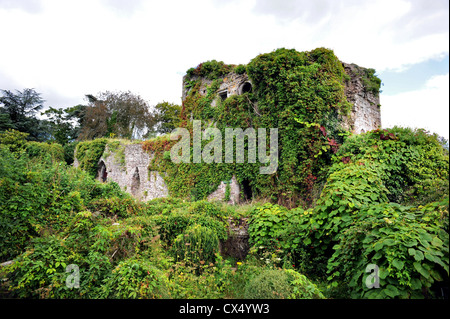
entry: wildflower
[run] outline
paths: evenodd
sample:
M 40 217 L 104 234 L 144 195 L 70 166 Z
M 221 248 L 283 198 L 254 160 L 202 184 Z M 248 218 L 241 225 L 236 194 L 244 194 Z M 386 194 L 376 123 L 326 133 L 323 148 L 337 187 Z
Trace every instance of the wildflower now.
M 242 262 L 237 262 L 238 267 L 239 266 L 242 265 Z

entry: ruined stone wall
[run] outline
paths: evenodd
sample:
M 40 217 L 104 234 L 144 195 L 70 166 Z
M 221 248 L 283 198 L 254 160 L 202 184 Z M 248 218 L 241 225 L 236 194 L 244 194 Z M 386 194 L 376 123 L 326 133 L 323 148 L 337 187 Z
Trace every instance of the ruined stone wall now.
M 141 143 L 122 145 L 113 151 L 106 146 L 104 153 L 98 163 L 97 179 L 105 181 L 114 181 L 124 190 L 141 200 L 145 201 L 157 198 L 169 196 L 168 188 L 161 175 L 156 171 L 148 172 L 148 167 L 152 157 L 147 152 L 143 151 Z M 345 85 L 345 92 L 347 99 L 353 106 L 350 115 L 342 118 L 342 123 L 345 128 L 357 134 L 376 129 L 381 126 L 381 122 L 379 94 L 366 89 L 363 80 L 364 69 L 356 65 L 343 63 L 344 70 L 350 76 Z M 238 74 L 232 72 L 224 76 L 218 90 L 216 99 L 210 104 L 214 107 L 219 99 L 224 99 L 232 95 L 239 94 L 252 90 L 252 84 L 246 73 Z M 208 200 L 224 201 L 229 191 L 229 204 L 239 204 L 241 189 L 234 175 L 230 181 L 222 181 L 216 190 L 207 197 Z M 211 85 L 212 80 L 201 78 L 200 94 L 206 95 L 207 87 Z M 183 77 L 182 96 L 184 101 L 190 89 L 186 86 L 186 77 Z M 75 158 L 74 166 L 78 166 L 78 162 Z M 193 80 L 199 79 L 194 76 Z
M 206 199 L 212 201 L 216 200 L 220 201 L 224 201 L 226 197 L 226 189 L 228 184 L 229 186 L 229 201 L 226 202 L 229 204 L 235 204 L 239 203 L 240 195 L 240 187 L 238 182 L 237 181 L 235 176 L 233 175 L 232 179 L 229 181 L 222 181 L 219 185 L 217 189 L 217 190 L 210 194 Z
M 238 74 L 231 72 L 224 77 L 222 83 L 217 91 L 220 98 L 221 94 L 226 94 L 226 97 L 237 94 L 241 94 L 245 84 L 248 83 L 251 85 L 251 82 L 248 77 L 246 73 L 242 74 Z M 207 87 L 211 85 L 212 81 L 206 78 L 202 78 L 202 83 L 199 90 L 200 94 L 206 95 L 207 91 Z M 185 85 L 186 75 L 183 79 L 182 96 L 183 101 L 188 94 L 189 90 Z M 211 106 L 215 106 L 217 101 L 215 99 L 211 104 Z M 196 80 L 199 78 L 195 75 L 191 80 Z
M 156 171 L 149 171 L 148 167 L 153 155 L 149 154 L 142 149 L 142 144 L 137 143 L 135 144 L 121 144 L 119 148 L 113 151 L 106 145 L 104 152 L 98 162 L 98 169 L 96 179 L 103 182 L 112 181 L 116 182 L 123 190 L 129 193 L 139 200 L 145 201 L 168 196 L 169 194 L 167 186 L 162 176 Z M 235 176 L 229 181 L 222 181 L 216 190 L 208 196 L 207 200 L 214 201 L 221 201 L 225 200 L 227 184 L 229 184 L 229 204 L 235 204 L 239 203 L 240 193 L 240 188 Z M 79 166 L 78 161 L 75 157 L 74 164 L 74 168 Z
M 148 171 L 148 167 L 151 159 L 151 155 L 144 151 L 141 144 L 121 144 L 119 150 L 111 151 L 107 144 L 105 150 L 98 162 L 98 170 L 96 178 L 101 181 L 114 181 L 125 191 L 131 194 L 135 197 L 141 200 L 146 201 L 156 198 L 164 197 L 168 196 L 168 189 L 163 179 L 157 171 Z M 74 166 L 78 168 L 78 162 L 75 158 Z
M 344 123 L 347 129 L 350 129 L 353 133 L 358 134 L 373 130 L 381 127 L 380 99 L 379 94 L 375 94 L 372 92 L 365 90 L 361 74 L 363 68 L 360 67 L 354 64 L 349 64 L 343 63 L 345 72 L 350 76 L 350 80 L 346 82 L 345 89 L 345 93 L 348 101 L 353 104 L 350 117 L 344 119 Z
M 347 100 L 353 105 L 350 115 L 341 119 L 344 127 L 356 134 L 362 133 L 379 128 L 381 124 L 380 99 L 378 94 L 366 90 L 362 79 L 363 73 L 365 69 L 354 64 L 342 63 L 345 71 L 351 79 L 345 82 L 345 92 Z M 225 76 L 218 90 L 219 99 L 221 94 L 226 94 L 226 98 L 232 95 L 241 94 L 245 90 L 247 82 L 251 86 L 251 81 L 246 73 L 240 75 L 232 72 Z M 199 90 L 200 94 L 206 95 L 207 87 L 211 85 L 212 81 L 206 78 L 201 78 L 202 82 L 201 86 Z M 190 90 L 186 86 L 186 75 L 183 79 L 182 94 L 183 101 Z M 214 107 L 217 102 L 217 97 L 210 105 Z M 200 77 L 194 76 L 191 80 L 196 80 Z

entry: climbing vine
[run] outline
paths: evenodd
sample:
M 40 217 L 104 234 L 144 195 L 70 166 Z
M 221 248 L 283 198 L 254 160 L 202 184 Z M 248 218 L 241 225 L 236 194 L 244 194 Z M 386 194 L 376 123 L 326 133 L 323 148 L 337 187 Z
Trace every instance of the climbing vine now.
M 75 157 L 79 163 L 79 167 L 87 172 L 92 176 L 95 177 L 97 173 L 98 167 L 98 162 L 104 152 L 107 141 L 107 139 L 102 138 L 93 140 L 80 142 L 76 147 L 75 152 Z
M 345 72 L 341 63 L 331 50 L 321 48 L 308 52 L 299 52 L 295 50 L 279 49 L 270 53 L 258 55 L 247 65 L 232 66 L 214 60 L 206 62 L 188 70 L 184 81 L 189 90 L 183 102 L 181 115 L 182 125 L 192 132 L 192 120 L 201 120 L 204 125 L 214 124 L 225 137 L 225 128 L 266 128 L 268 138 L 269 128 L 278 128 L 279 159 L 277 172 L 270 175 L 259 174 L 261 164 L 258 157 L 256 163 L 240 163 L 224 164 L 224 154 L 222 163 L 185 163 L 175 164 L 163 156 L 174 142 L 162 139 L 144 143 L 144 149 L 156 153 L 149 169 L 162 172 L 171 194 L 177 196 L 202 199 L 215 189 L 222 180 L 229 180 L 233 174 L 240 184 L 248 183 L 252 196 L 268 197 L 282 205 L 290 207 L 301 205 L 310 206 L 318 196 L 325 180 L 331 157 L 337 150 L 348 133 L 340 124 L 342 116 L 348 115 L 352 105 L 345 99 L 344 84 L 348 76 Z M 222 101 L 217 95 L 220 85 L 225 77 L 231 72 L 242 74 L 246 71 L 254 89 L 250 92 L 231 96 Z M 245 158 L 247 158 L 248 140 L 245 139 Z M 202 78 L 209 80 L 205 85 Z

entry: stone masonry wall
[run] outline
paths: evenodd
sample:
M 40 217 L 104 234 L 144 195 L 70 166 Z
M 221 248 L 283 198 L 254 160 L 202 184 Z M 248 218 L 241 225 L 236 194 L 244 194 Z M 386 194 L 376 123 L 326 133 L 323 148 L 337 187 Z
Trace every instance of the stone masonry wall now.
M 347 99 L 353 106 L 350 115 L 342 119 L 343 125 L 354 133 L 357 134 L 376 129 L 381 127 L 381 118 L 379 94 L 374 94 L 365 90 L 362 80 L 362 72 L 363 68 L 353 64 L 342 63 L 345 71 L 350 77 L 350 80 L 345 82 L 345 92 Z M 218 90 L 218 94 L 226 93 L 226 97 L 237 94 L 241 94 L 245 83 L 251 83 L 246 73 L 240 75 L 232 72 L 225 76 Z M 201 78 L 202 82 L 199 93 L 205 95 L 207 91 L 206 88 L 211 85 L 212 81 L 206 78 Z M 186 75 L 183 79 L 182 94 L 183 101 L 190 90 L 185 86 L 186 82 Z M 216 106 L 217 98 L 211 102 L 211 106 Z M 194 76 L 195 77 L 191 78 L 195 80 L 199 78 Z
M 96 178 L 101 181 L 114 181 L 124 190 L 141 200 L 146 201 L 156 198 L 164 197 L 168 196 L 168 189 L 163 179 L 157 171 L 148 172 L 148 166 L 152 157 L 148 153 L 142 150 L 142 144 L 120 144 L 124 148 L 123 153 L 123 158 L 120 158 L 122 155 L 117 152 L 113 152 L 106 146 L 103 154 L 98 163 L 98 170 Z M 74 166 L 78 168 L 78 162 L 75 158 Z
M 235 204 L 239 203 L 240 193 L 240 187 L 238 182 L 237 181 L 235 176 L 233 175 L 232 179 L 229 181 L 224 182 L 223 180 L 218 186 L 217 190 L 210 194 L 207 198 L 207 200 L 214 201 L 212 200 L 217 200 L 221 201 L 225 200 L 225 196 L 227 185 L 228 183 L 230 186 L 230 197 L 229 195 L 230 200 L 226 203 L 231 204 Z
M 162 177 L 157 171 L 148 172 L 148 166 L 151 160 L 151 155 L 142 150 L 142 145 L 138 143 L 122 145 L 124 153 L 113 152 L 106 146 L 105 151 L 99 162 L 97 179 L 105 181 L 114 181 L 124 190 L 141 200 L 146 201 L 156 198 L 169 196 L 168 189 Z M 343 118 L 342 122 L 345 127 L 357 134 L 376 129 L 381 126 L 380 104 L 379 95 L 365 90 L 361 76 L 362 68 L 356 65 L 343 63 L 345 72 L 350 76 L 350 80 L 346 81 L 345 92 L 348 101 L 353 104 L 350 116 Z M 221 96 L 225 98 L 231 95 L 242 94 L 244 90 L 252 89 L 251 82 L 246 74 L 237 74 L 232 72 L 225 76 L 218 90 L 218 98 L 212 103 L 212 107 Z M 240 194 L 240 186 L 234 175 L 230 181 L 222 181 L 216 190 L 207 197 L 208 200 L 215 200 L 224 201 L 227 190 L 227 185 L 229 184 L 230 197 L 229 204 L 239 204 Z M 203 78 L 199 94 L 206 94 L 206 89 L 213 81 Z M 182 99 L 184 100 L 190 90 L 185 85 L 185 78 L 183 78 Z M 78 162 L 75 158 L 74 166 L 78 166 Z
M 142 150 L 142 144 L 136 144 L 121 144 L 120 148 L 124 148 L 122 154 L 118 151 L 111 151 L 107 144 L 103 154 L 98 162 L 98 169 L 96 179 L 100 181 L 114 181 L 125 191 L 129 193 L 138 199 L 145 201 L 168 196 L 169 194 L 168 189 L 161 175 L 156 171 L 148 171 L 148 166 L 153 156 Z M 208 196 L 207 200 L 214 201 L 223 201 L 225 197 L 227 182 L 229 182 L 230 188 L 230 197 L 229 204 L 239 204 L 240 188 L 235 176 L 230 181 L 222 181 L 216 190 Z M 78 160 L 74 160 L 74 167 L 79 167 Z
M 380 101 L 379 94 L 374 94 L 365 90 L 360 73 L 361 68 L 354 64 L 349 64 L 343 63 L 345 72 L 350 76 L 350 81 L 346 81 L 345 92 L 348 101 L 353 104 L 352 110 L 349 118 L 344 119 L 344 122 L 348 129 L 352 130 L 353 133 L 358 134 L 377 129 L 377 128 L 381 127 Z

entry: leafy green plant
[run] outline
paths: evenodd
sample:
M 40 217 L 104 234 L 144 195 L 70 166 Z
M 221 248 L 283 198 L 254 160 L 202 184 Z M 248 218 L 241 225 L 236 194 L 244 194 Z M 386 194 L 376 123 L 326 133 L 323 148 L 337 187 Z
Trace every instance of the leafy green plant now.
M 260 272 L 260 274 L 251 279 L 246 286 L 245 294 L 245 298 L 252 299 L 287 299 L 293 292 L 291 285 L 289 283 L 288 275 L 284 271 L 280 270 L 272 269 L 267 269 Z
M 246 68 L 245 65 L 240 64 L 236 66 L 234 70 L 234 72 L 238 74 L 242 74 L 246 72 Z
M 75 157 L 79 163 L 79 167 L 83 170 L 87 171 L 92 177 L 96 176 L 98 168 L 98 162 L 103 154 L 105 147 L 107 143 L 107 139 L 102 138 L 100 139 L 96 139 L 89 141 L 84 141 L 77 144 L 75 151 Z
M 177 236 L 174 242 L 173 247 L 176 260 L 184 260 L 196 265 L 200 265 L 214 261 L 216 255 L 219 251 L 219 239 L 216 233 L 212 230 L 204 226 L 198 224 L 188 227 L 184 233 Z
M 63 241 L 55 236 L 49 236 L 45 238 L 37 238 L 33 240 L 34 248 L 28 250 L 17 259 L 7 270 L 11 275 L 9 277 L 11 295 L 20 298 L 43 298 L 56 297 L 54 289 L 64 284 L 62 273 L 64 273 L 66 266 L 72 262 L 75 256 L 64 246 Z
M 314 299 L 325 298 L 319 289 L 304 276 L 291 269 L 284 270 L 278 269 L 263 269 L 260 273 L 251 279 L 246 286 L 245 293 L 245 298 L 254 299 Z
M 434 283 L 449 277 L 448 252 L 449 235 L 444 226 L 444 221 L 448 219 L 448 197 L 438 206 L 434 206 L 429 212 L 427 207 L 418 210 L 392 203 L 371 206 L 361 211 L 356 221 L 345 231 L 340 234 L 338 244 L 334 247 L 335 251 L 328 264 L 331 275 L 329 279 L 339 278 L 343 279 L 348 278 L 347 284 L 352 288 L 352 297 L 357 298 L 423 298 L 432 294 L 431 288 Z M 379 289 L 367 287 L 365 283 L 368 275 L 365 271 L 368 264 L 376 264 L 379 268 Z
M 298 262 L 304 246 L 303 239 L 307 237 L 308 223 L 308 217 L 311 212 L 305 211 L 301 208 L 289 210 L 282 206 L 267 203 L 254 209 L 251 213 L 248 231 L 250 237 L 249 241 L 253 246 L 251 251 L 255 253 L 268 264 L 280 265 L 295 265 L 300 266 Z
M 123 299 L 138 298 L 153 299 L 168 298 L 169 296 L 167 277 L 160 270 L 155 267 L 147 260 L 130 258 L 119 263 L 112 271 L 111 275 L 105 278 L 102 288 L 102 298 L 114 298 Z

